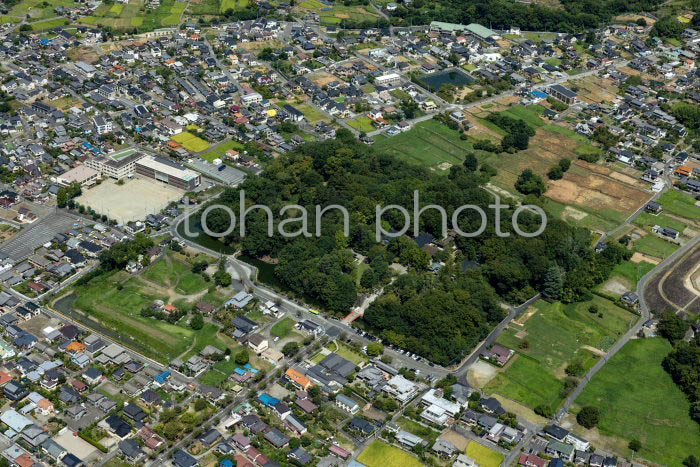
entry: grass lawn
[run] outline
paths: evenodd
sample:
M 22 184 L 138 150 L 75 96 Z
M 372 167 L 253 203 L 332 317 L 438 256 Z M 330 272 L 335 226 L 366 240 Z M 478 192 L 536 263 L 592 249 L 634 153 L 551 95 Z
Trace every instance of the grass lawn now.
M 560 392 L 563 386 L 563 370 L 571 362 L 578 361 L 591 367 L 593 354 L 581 347 L 588 345 L 606 352 L 635 320 L 635 316 L 606 299 L 595 295 L 592 301 L 564 305 L 559 302 L 549 303 L 543 300 L 538 301 L 534 307 L 535 313 L 527 319 L 522 327 L 514 324 L 504 331 L 499 338 L 498 342 L 523 354 L 488 384 L 486 389 L 491 392 L 496 392 L 533 408 L 543 403 L 555 409 L 562 400 Z M 588 308 L 593 304 L 597 306 L 602 316 L 589 312 Z M 527 348 L 520 348 L 524 340 L 529 344 Z M 517 337 L 518 332 L 524 332 L 525 336 Z
M 642 261 L 638 263 L 635 263 L 631 261 L 625 261 L 615 266 L 610 275 L 610 278 L 621 277 L 631 283 L 631 290 L 634 290 L 638 281 L 647 273 L 655 267 L 655 265 L 646 261 Z
M 700 208 L 694 205 L 695 201 L 694 198 L 689 195 L 673 190 L 669 190 L 662 195 L 657 201 L 662 204 L 663 208 L 677 215 L 691 219 L 700 219 Z
M 429 443 L 432 447 L 440 433 L 431 428 L 421 424 L 417 422 L 406 417 L 402 416 L 396 422 L 402 429 L 417 436 L 419 436 Z
M 211 330 L 207 330 L 207 324 L 202 330 L 196 332 L 190 328 L 150 318 L 142 317 L 139 312 L 145 307 L 150 306 L 155 299 L 164 299 L 168 297 L 159 297 L 142 281 L 123 272 L 113 272 L 92 279 L 88 284 L 78 286 L 74 288 L 76 298 L 73 304 L 74 308 L 99 321 L 102 325 L 128 337 L 133 340 L 132 346 L 137 350 L 157 360 L 164 362 L 177 357 L 190 347 L 197 337 L 211 343 Z M 214 328 L 214 335 L 219 328 L 214 325 L 208 325 Z M 124 345 L 131 344 L 125 340 Z
M 472 149 L 471 143 L 460 139 L 460 132 L 451 129 L 439 122 L 431 119 L 417 124 L 410 130 L 391 137 L 377 136 L 375 146 L 380 152 L 389 153 L 406 162 L 438 170 L 447 173 L 447 164 L 454 165 L 461 164 L 464 159 L 464 154 Z
M 242 144 L 236 141 L 232 140 L 221 144 L 205 154 L 201 155 L 202 158 L 210 162 L 217 158 L 222 159 L 227 151 L 231 149 L 235 150 L 240 152 L 243 148 Z
M 662 465 L 681 465 L 682 459 L 691 454 L 697 455 L 700 444 L 700 431 L 697 424 L 689 416 L 689 402 L 662 367 L 662 361 L 671 350 L 670 344 L 663 338 L 631 340 L 596 374 L 575 402 L 579 407 L 591 405 L 600 408 L 600 421 L 597 427 L 601 434 L 612 436 L 628 441 L 635 438 L 640 440 L 642 448 L 638 456 Z M 617 447 L 621 454 L 628 455 L 626 443 Z M 642 382 L 654 382 L 649 385 Z
M 644 228 L 651 227 L 658 225 L 664 227 L 670 227 L 682 232 L 688 225 L 676 219 L 663 214 L 656 215 L 646 212 L 641 212 L 633 221 L 634 224 Z
M 376 129 L 373 125 L 372 120 L 367 117 L 363 116 L 359 116 L 354 119 L 348 121 L 347 124 L 361 132 L 370 132 Z
M 211 369 L 202 375 L 199 379 L 200 383 L 212 386 L 217 386 L 228 378 L 228 376 L 214 369 Z
M 358 365 L 368 362 L 368 358 L 354 351 L 350 348 L 344 344 L 340 343 L 341 344 L 336 344 L 337 350 L 334 351 L 342 357 Z
M 274 336 L 282 338 L 287 336 L 291 331 L 296 323 L 294 320 L 286 316 L 285 318 L 278 322 L 271 328 L 270 333 Z
M 486 391 L 497 393 L 521 403 L 533 409 L 539 405 L 544 405 L 556 408 L 562 402 L 561 393 L 564 383 L 548 372 L 535 360 L 519 355 L 506 370 L 498 375 L 486 385 Z
M 480 467 L 499 467 L 501 463 L 505 458 L 503 455 L 474 441 L 471 441 L 466 450 L 466 456 L 475 460 Z
M 299 104 L 294 106 L 305 115 L 304 116 L 312 123 L 320 121 L 330 122 L 332 120 L 319 110 L 312 106 L 308 104 Z
M 204 151 L 210 147 L 210 144 L 206 141 L 193 134 L 186 131 L 173 136 L 172 140 L 179 143 L 183 145 L 184 148 L 192 152 L 200 152 Z
M 659 258 L 664 258 L 668 256 L 678 249 L 678 245 L 667 241 L 659 237 L 653 233 L 648 233 L 646 236 L 642 237 L 634 242 L 634 247 L 637 251 Z
M 161 258 L 154 264 L 143 274 L 146 279 L 168 288 L 172 288 L 177 292 L 183 295 L 191 295 L 200 292 L 208 287 L 208 284 L 200 274 L 196 274 L 191 271 L 189 266 L 172 258 L 172 255 L 169 262 L 166 258 Z
M 539 105 L 530 105 L 528 106 L 517 105 L 510 107 L 501 113 L 516 119 L 523 119 L 530 127 L 537 128 L 545 125 L 545 121 L 540 118 L 546 108 Z
M 406 452 L 383 442 L 375 440 L 358 456 L 358 461 L 369 467 L 419 467 L 424 465 L 419 460 Z
M 64 26 L 70 24 L 70 20 L 63 18 L 56 18 L 50 20 L 33 23 L 31 25 L 32 31 L 40 31 L 49 30 L 58 27 Z

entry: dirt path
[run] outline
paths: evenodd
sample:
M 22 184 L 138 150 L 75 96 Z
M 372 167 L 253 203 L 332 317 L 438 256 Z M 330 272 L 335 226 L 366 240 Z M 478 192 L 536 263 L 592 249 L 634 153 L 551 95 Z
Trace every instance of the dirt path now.
M 604 356 L 606 354 L 603 350 L 587 345 L 585 345 L 581 347 L 581 348 L 589 351 L 595 354 L 600 356 Z
M 185 295 L 175 292 L 172 287 L 170 288 L 166 288 L 161 284 L 152 281 L 139 274 L 139 278 L 144 282 L 154 288 L 159 295 L 166 295 L 169 297 L 169 301 L 173 301 L 183 299 L 189 301 L 198 299 L 204 296 L 208 293 L 208 289 L 205 289 L 197 293 L 189 295 Z

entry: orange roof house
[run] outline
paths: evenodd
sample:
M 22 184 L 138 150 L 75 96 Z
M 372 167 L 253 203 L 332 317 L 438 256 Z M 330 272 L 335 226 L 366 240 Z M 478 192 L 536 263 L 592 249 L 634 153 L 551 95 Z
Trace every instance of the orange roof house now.
M 299 388 L 305 390 L 309 388 L 314 385 L 310 380 L 310 379 L 299 372 L 291 368 L 286 371 L 285 375 L 289 378 L 292 383 Z
M 86 347 L 86 345 L 82 343 L 76 341 L 72 341 L 66 348 L 67 352 L 79 353 L 85 351 Z
M 168 314 L 177 312 L 178 310 L 177 308 L 170 304 L 168 304 L 163 309 L 165 313 L 169 313 Z
M 9 373 L 2 371 L 0 371 L 0 386 L 3 386 L 9 382 L 12 378 Z
M 675 172 L 677 175 L 684 176 L 690 176 L 692 173 L 692 168 L 687 166 L 680 166 L 676 168 Z

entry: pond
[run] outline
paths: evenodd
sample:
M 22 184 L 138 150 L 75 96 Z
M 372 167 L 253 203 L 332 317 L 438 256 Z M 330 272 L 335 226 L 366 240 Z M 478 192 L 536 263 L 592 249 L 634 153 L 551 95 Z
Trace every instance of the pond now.
M 437 91 L 445 84 L 450 84 L 458 87 L 470 85 L 477 80 L 472 76 L 458 69 L 452 69 L 421 76 L 420 81 L 427 85 L 429 89 Z
M 202 229 L 198 214 L 193 214 L 179 224 L 177 228 L 178 234 L 183 238 L 191 242 L 219 253 L 230 255 L 236 252 L 236 248 L 233 246 L 225 244 L 217 239 L 206 234 Z M 188 222 L 190 227 L 189 231 L 199 233 L 199 236 L 187 236 L 185 230 L 185 223 Z

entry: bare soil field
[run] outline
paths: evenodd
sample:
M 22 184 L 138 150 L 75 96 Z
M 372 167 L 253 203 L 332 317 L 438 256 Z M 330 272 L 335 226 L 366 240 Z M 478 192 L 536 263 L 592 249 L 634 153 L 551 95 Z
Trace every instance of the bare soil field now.
M 620 296 L 631 289 L 632 285 L 626 280 L 620 277 L 614 277 L 607 281 L 603 286 L 603 290 L 612 294 Z
M 311 75 L 309 79 L 317 85 L 322 87 L 334 81 L 342 81 L 341 79 L 328 72 L 318 72 Z
M 616 93 L 617 89 L 612 80 L 608 79 L 601 80 L 599 77 L 592 76 L 577 80 L 574 83 L 580 87 L 578 94 L 581 100 L 589 104 L 595 103 L 610 102 L 616 98 Z
M 597 210 L 602 209 L 617 211 L 624 214 L 631 214 L 647 201 L 649 194 L 625 183 L 616 181 L 613 177 L 604 176 L 597 173 L 590 173 L 584 176 L 569 171 L 565 174 L 564 178 L 556 181 L 551 181 L 546 196 L 564 204 L 574 204 Z M 573 165 L 580 165 L 588 169 L 585 162 L 578 160 Z
M 449 441 L 455 445 L 460 451 L 466 450 L 468 443 L 469 445 L 469 440 L 463 436 L 451 430 L 447 430 L 438 437 L 440 438 Z
M 496 376 L 498 369 L 495 367 L 481 360 L 479 360 L 473 364 L 468 373 L 468 380 L 474 387 L 481 388 L 485 386 L 492 378 Z
M 653 258 L 644 254 L 639 252 L 635 252 L 630 259 L 630 261 L 636 263 L 640 263 L 644 261 L 654 264 L 659 264 L 660 260 L 656 258 Z

